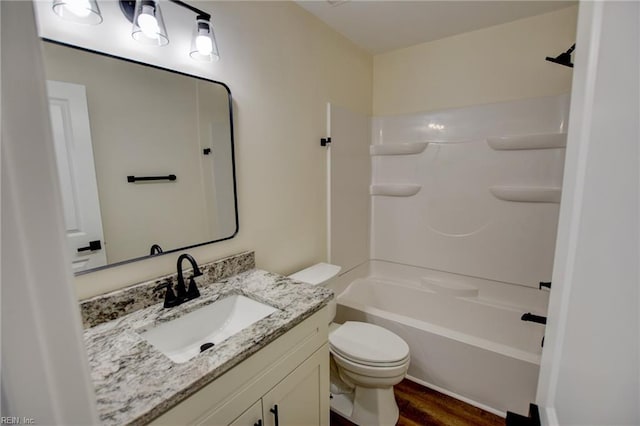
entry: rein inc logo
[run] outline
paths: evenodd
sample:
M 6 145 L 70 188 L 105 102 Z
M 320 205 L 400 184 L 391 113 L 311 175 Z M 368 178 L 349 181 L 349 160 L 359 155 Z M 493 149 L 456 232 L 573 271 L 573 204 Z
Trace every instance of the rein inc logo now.
M 0 424 L 5 425 L 32 425 L 36 424 L 34 418 L 27 417 L 9 416 L 3 416 L 1 417 L 0 418 Z

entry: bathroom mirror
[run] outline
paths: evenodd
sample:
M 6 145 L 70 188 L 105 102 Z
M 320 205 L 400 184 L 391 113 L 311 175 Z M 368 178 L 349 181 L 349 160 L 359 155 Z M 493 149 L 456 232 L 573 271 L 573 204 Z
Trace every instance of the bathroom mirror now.
M 222 83 L 136 62 L 44 40 L 43 52 L 59 176 L 62 192 L 69 249 L 76 274 L 156 255 L 232 238 L 238 231 L 231 97 L 228 87 Z

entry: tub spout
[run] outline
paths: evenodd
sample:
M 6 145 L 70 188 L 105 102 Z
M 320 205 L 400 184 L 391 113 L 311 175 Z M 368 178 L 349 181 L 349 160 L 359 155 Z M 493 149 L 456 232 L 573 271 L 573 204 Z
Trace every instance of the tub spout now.
M 546 324 L 547 318 L 543 316 L 536 315 L 529 312 L 530 313 L 526 313 L 521 316 L 521 320 L 526 321 L 533 322 L 541 324 Z

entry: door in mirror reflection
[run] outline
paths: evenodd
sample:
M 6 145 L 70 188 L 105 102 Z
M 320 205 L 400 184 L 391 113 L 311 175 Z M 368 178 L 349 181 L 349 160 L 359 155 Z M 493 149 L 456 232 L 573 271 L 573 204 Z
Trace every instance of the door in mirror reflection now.
M 98 192 L 94 168 L 93 152 L 85 86 L 55 81 L 47 81 L 52 131 L 64 212 L 65 229 L 68 249 L 74 273 L 106 265 L 106 257 Z

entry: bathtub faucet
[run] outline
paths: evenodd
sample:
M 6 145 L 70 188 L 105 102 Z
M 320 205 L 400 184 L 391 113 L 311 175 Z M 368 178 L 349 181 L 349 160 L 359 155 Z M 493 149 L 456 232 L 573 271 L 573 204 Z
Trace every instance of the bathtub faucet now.
M 521 320 L 526 321 L 533 322 L 546 325 L 547 318 L 543 316 L 536 315 L 529 312 L 522 315 Z

